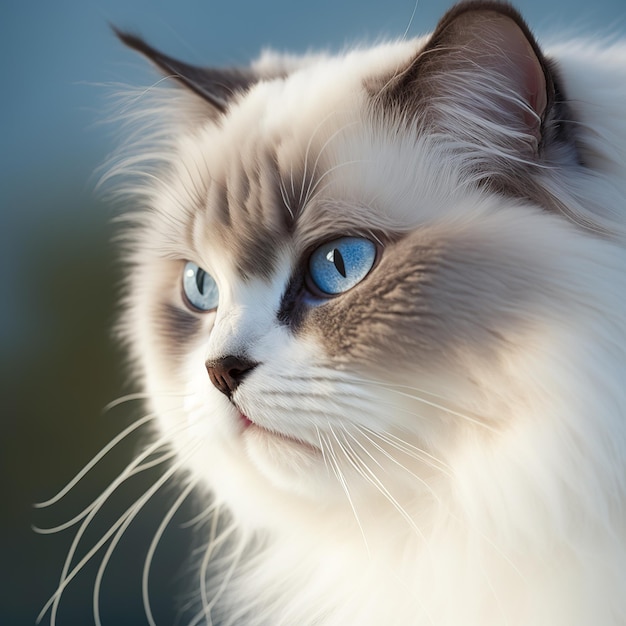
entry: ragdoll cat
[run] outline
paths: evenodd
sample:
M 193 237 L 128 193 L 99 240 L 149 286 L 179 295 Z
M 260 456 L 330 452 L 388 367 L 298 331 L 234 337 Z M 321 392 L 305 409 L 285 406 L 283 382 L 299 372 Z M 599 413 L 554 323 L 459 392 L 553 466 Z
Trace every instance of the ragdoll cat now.
M 145 128 L 112 174 L 133 174 L 125 189 L 137 206 L 127 238 L 128 260 L 123 334 L 159 425 L 157 443 L 170 442 L 181 477 L 181 498 L 195 487 L 225 522 L 201 528 L 206 551 L 197 564 L 197 607 L 191 623 L 256 626 L 432 625 L 437 626 L 615 626 L 626 621 L 626 46 L 571 42 L 542 52 L 522 18 L 509 5 L 493 2 L 468 2 L 449 10 L 431 36 L 331 55 L 285 56 L 267 53 L 245 70 L 196 68 L 161 54 L 137 37 L 119 32 L 123 41 L 146 56 L 172 80 L 143 97 Z

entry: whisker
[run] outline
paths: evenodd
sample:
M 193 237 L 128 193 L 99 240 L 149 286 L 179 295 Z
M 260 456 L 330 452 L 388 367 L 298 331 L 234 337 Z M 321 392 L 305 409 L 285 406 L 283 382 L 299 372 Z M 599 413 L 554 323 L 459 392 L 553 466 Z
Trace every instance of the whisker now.
M 314 185 L 307 190 L 307 195 L 305 201 L 307 204 L 314 198 L 322 192 L 328 185 L 324 187 L 320 190 L 316 192 L 320 183 L 329 175 L 343 167 L 360 163 L 364 163 L 363 159 L 354 159 L 356 160 L 345 161 L 338 164 L 326 170 L 316 181 Z
M 452 476 L 452 471 L 450 466 L 442 460 L 423 449 L 413 445 L 394 435 L 388 432 L 383 433 L 377 432 L 365 426 L 357 426 L 364 434 L 367 433 L 371 436 L 375 437 L 413 458 L 439 471 L 448 477 Z
M 337 130 L 327 139 L 318 152 L 317 156 L 312 169 L 312 174 L 309 178 L 309 182 L 306 193 L 304 197 L 304 205 L 307 205 L 310 201 L 312 192 L 311 187 L 315 179 L 314 176 L 321 158 L 326 149 L 332 142 L 338 136 L 348 128 L 357 124 L 357 122 L 352 122 L 341 127 Z M 335 113 L 334 111 L 321 121 L 315 130 L 311 138 L 313 138 L 322 124 L 326 122 Z
M 229 535 L 231 530 L 235 530 L 233 525 L 221 534 L 218 542 L 216 539 L 220 516 L 221 506 L 216 500 L 208 509 L 212 514 L 208 542 L 204 548 L 197 548 L 192 551 L 192 557 L 195 557 L 202 553 L 203 557 L 200 568 L 200 594 L 203 601 L 203 607 L 208 604 L 207 593 L 205 581 L 206 573 L 211 554 Z M 192 598 L 182 606 L 182 612 L 186 612 L 192 609 L 196 604 L 195 598 Z M 208 623 L 212 623 L 210 616 L 207 616 Z M 200 515 L 209 514 L 206 510 Z M 184 526 L 190 526 L 186 522 Z M 206 560 L 207 566 L 204 565 Z
M 127 402 L 137 400 L 145 400 L 153 398 L 155 394 L 151 394 L 143 392 L 137 392 L 135 393 L 131 393 L 120 397 L 110 402 L 103 408 L 102 412 L 105 413 L 118 406 Z M 159 397 L 183 397 L 188 394 L 182 393 L 173 392 L 169 393 L 159 393 Z
M 104 555 L 98 570 L 94 584 L 93 599 L 93 614 L 96 626 L 101 626 L 99 611 L 99 593 L 103 576 L 111 556 L 119 541 L 130 524 L 144 506 L 159 489 L 181 468 L 188 457 L 197 447 L 191 449 L 190 453 L 173 465 L 139 498 L 127 509 L 114 525 L 116 527 L 115 534 Z M 82 563 L 80 566 L 76 566 L 72 573 L 72 576 L 82 568 Z M 101 538 L 97 545 L 98 550 L 104 543 Z M 153 622 L 150 626 L 155 626 Z
M 209 506 L 192 518 L 186 521 L 179 524 L 180 529 L 184 529 L 189 528 L 193 526 L 198 525 L 214 513 L 218 507 L 217 502 L 212 502 Z
M 292 195 L 295 199 L 295 188 L 294 184 L 293 167 L 293 163 L 291 163 L 290 166 L 290 179 Z
M 354 382 L 362 382 L 374 386 L 378 386 L 398 395 L 417 401 L 425 405 L 439 410 L 481 427 L 494 433 L 498 433 L 498 430 L 482 420 L 460 412 L 443 405 L 439 403 L 428 400 L 418 395 L 412 394 L 397 389 L 402 388 L 416 391 L 419 393 L 424 393 L 446 400 L 435 394 L 428 394 L 428 392 L 416 388 L 403 385 L 397 385 L 364 379 L 354 379 Z
M 359 427 L 360 434 L 377 450 L 393 463 L 414 478 L 427 489 L 440 505 L 442 503 L 441 499 L 436 493 L 428 482 L 421 477 L 410 470 L 388 452 L 383 447 L 378 444 L 363 431 Z M 356 437 L 346 430 L 345 432 L 346 436 L 350 437 L 358 445 L 365 450 Z
M 391 389 L 401 389 L 408 390 L 434 397 L 444 401 L 449 401 L 448 398 L 438 393 L 414 386 L 396 383 L 392 383 L 373 379 L 361 378 L 351 378 L 351 380 L 357 383 L 362 383 L 385 387 Z
M 246 538 L 242 536 L 242 539 L 234 549 L 232 554 L 227 557 L 231 561 L 230 565 L 223 578 L 221 583 L 210 602 L 206 602 L 206 590 L 203 599 L 203 609 L 194 617 L 189 626 L 196 626 L 203 617 L 210 621 L 210 613 L 217 603 L 230 583 L 237 566 L 238 566 L 247 544 Z M 209 559 L 205 558 L 203 561 L 203 589 L 206 585 L 205 582 Z M 236 529 L 234 523 L 229 534 Z
M 428 540 L 422 531 L 411 517 L 384 486 L 380 480 L 363 459 L 357 454 L 348 441 L 344 439 L 345 447 L 337 437 L 335 433 L 333 433 L 348 460 L 352 462 L 358 463 L 360 467 L 354 466 L 357 472 L 383 495 L 400 514 L 414 531 L 424 542 L 429 558 L 432 558 L 431 546 Z M 428 610 L 418 596 L 416 599 L 419 605 L 429 622 L 434 625 L 434 621 Z M 379 464 L 360 443 L 355 438 L 355 441 L 364 452 L 378 465 Z M 400 578 L 396 577 L 399 584 L 408 589 L 404 581 Z M 344 435 L 349 434 L 345 428 L 341 430 Z
M 134 470 L 141 462 L 160 448 L 169 444 L 169 434 L 161 437 L 148 447 L 122 471 L 118 477 L 104 490 L 99 499 L 98 505 L 93 508 L 85 518 L 75 535 L 65 560 L 58 588 L 45 605 L 37 618 L 38 623 L 52 605 L 51 625 L 53 625 L 59 600 L 63 591 L 69 582 L 78 572 L 82 567 L 111 535 L 123 520 L 123 515 L 116 523 L 113 530 L 108 531 L 105 536 L 88 554 L 72 572 L 71 579 L 67 576 L 71 563 L 80 541 L 90 523 L 111 495 L 126 479 L 128 474 Z
M 57 526 L 49 528 L 41 528 L 33 526 L 32 528 L 35 533 L 46 535 L 61 532 L 75 525 L 89 513 L 100 501 L 101 496 L 98 496 L 82 511 L 74 517 L 66 522 Z M 161 464 L 175 456 L 176 452 L 169 452 L 151 461 L 142 464 L 133 469 L 119 484 L 119 486 L 135 475 Z
M 287 197 L 287 192 L 285 188 L 282 180 L 279 180 L 279 188 L 284 205 L 288 212 L 292 220 L 294 219 L 294 214 Z
M 416 0 L 414 4 L 413 10 L 409 20 L 409 22 L 402 36 L 402 41 L 406 40 L 410 29 L 413 23 L 416 13 L 417 7 L 418 9 L 419 0 Z
M 339 462 L 333 449 L 332 442 L 324 437 L 323 440 L 327 442 L 331 467 L 335 476 L 339 482 L 345 494 L 358 526 L 369 558 L 371 558 L 371 554 L 365 531 L 359 516 L 348 486 L 346 479 L 341 470 Z M 336 436 L 331 426 L 329 424 L 329 429 L 336 440 Z
M 308 161 L 311 147 L 313 140 L 322 126 L 331 116 L 335 114 L 335 111 L 333 111 L 327 115 L 319 122 L 310 136 L 306 148 L 305 153 L 303 177 L 300 191 L 299 206 L 302 207 L 304 203 L 302 202 L 306 180 L 307 180 Z M 316 159 L 309 181 L 314 177 L 318 160 Z
M 501 599 L 495 588 L 486 568 L 483 563 L 479 561 L 478 566 L 483 578 L 492 594 L 496 603 L 497 608 L 503 621 L 501 622 L 504 626 L 508 626 L 510 623 L 505 610 Z
M 322 440 L 322 436 L 318 426 L 314 426 L 316 432 L 319 444 L 319 448 L 321 452 L 323 460 L 328 476 L 330 476 L 330 469 L 327 457 L 326 456 L 325 447 Z
M 207 618 L 210 619 L 210 613 L 215 603 L 209 602 L 208 595 L 208 582 L 207 580 L 208 566 L 211 556 L 221 544 L 226 542 L 236 530 L 236 525 L 232 524 L 217 537 L 217 518 L 211 530 L 209 544 L 206 551 L 201 565 L 200 576 L 201 592 L 203 611 Z
M 355 451 L 347 441 L 341 442 L 333 429 L 332 433 L 343 452 L 346 458 L 358 473 L 380 492 L 393 506 L 415 532 L 419 536 L 420 536 L 428 546 L 428 543 L 425 536 L 413 519 L 399 503 L 396 498 L 392 495 L 375 473 Z M 360 446 L 369 457 L 378 465 L 381 465 L 371 455 L 367 450 Z
M 418 460 L 427 464 L 448 477 L 453 478 L 452 470 L 450 466 L 427 452 L 409 444 L 401 439 L 390 433 L 379 433 L 360 425 L 359 430 L 378 448 L 366 433 L 387 443 L 407 453 L 414 452 Z M 463 520 L 446 506 L 446 513 L 450 518 L 455 520 L 465 526 L 468 526 L 481 539 L 489 545 L 512 569 L 524 584 L 528 584 L 525 576 L 519 569 L 508 555 L 488 536 L 483 531 L 468 524 L 466 520 Z M 431 492 L 440 505 L 444 504 L 431 489 Z M 392 456 L 390 460 L 394 460 Z
M 212 624 L 210 613 L 206 578 L 208 569 L 208 564 L 212 554 L 215 550 L 224 540 L 228 538 L 234 529 L 234 525 L 230 527 L 220 535 L 220 542 L 216 540 L 217 529 L 219 521 L 219 506 L 211 522 L 211 528 L 209 538 L 209 542 L 202 560 L 200 570 L 200 589 L 202 605 L 202 612 L 210 624 Z
M 154 554 L 159 542 L 171 520 L 175 514 L 180 508 L 200 480 L 196 480 L 188 485 L 181 493 L 164 517 L 156 532 L 150 545 L 144 562 L 144 566 L 142 574 L 142 596 L 145 614 L 150 624 L 155 624 L 154 616 L 151 609 L 149 597 L 149 573 Z
M 126 437 L 143 425 L 157 418 L 157 413 L 152 413 L 139 419 L 129 426 L 116 436 L 99 452 L 94 456 L 74 478 L 69 481 L 66 486 L 53 497 L 46 501 L 34 504 L 34 508 L 45 508 L 54 504 L 60 500 L 98 463 L 119 443 Z
M 389 433 L 379 433 L 362 426 L 358 429 L 369 439 L 366 434 L 367 433 L 386 442 L 393 446 L 398 447 L 401 451 L 406 452 L 413 450 L 416 454 L 419 461 L 429 464 L 434 468 L 450 478 L 453 478 L 452 470 L 449 465 L 423 450 L 409 444 Z M 524 584 L 528 584 L 525 576 L 519 569 L 508 555 L 488 536 L 482 531 L 469 525 L 466 520 L 463 520 L 446 506 L 446 512 L 451 518 L 464 525 L 469 527 L 477 536 L 488 544 L 512 569 L 519 577 Z M 438 500 L 439 504 L 444 504 L 432 491 L 433 496 Z M 378 448 L 374 442 L 370 438 L 371 443 Z M 432 464 L 428 461 L 432 459 Z M 403 449 L 406 445 L 407 449 Z
M 103 407 L 102 412 L 106 413 L 112 409 L 125 403 L 131 401 L 148 399 L 150 394 L 144 393 L 130 393 L 115 399 L 110 402 Z

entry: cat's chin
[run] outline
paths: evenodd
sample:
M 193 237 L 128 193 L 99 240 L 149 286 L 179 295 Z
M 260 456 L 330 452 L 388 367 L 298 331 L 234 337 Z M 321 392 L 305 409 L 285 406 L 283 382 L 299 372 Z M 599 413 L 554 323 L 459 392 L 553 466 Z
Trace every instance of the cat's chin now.
M 277 488 L 298 493 L 302 495 L 310 495 L 312 481 L 320 488 L 327 475 L 323 457 L 321 450 L 306 442 L 278 433 L 270 431 L 254 423 L 244 416 L 242 420 L 244 425 L 241 435 L 246 454 L 257 469 Z

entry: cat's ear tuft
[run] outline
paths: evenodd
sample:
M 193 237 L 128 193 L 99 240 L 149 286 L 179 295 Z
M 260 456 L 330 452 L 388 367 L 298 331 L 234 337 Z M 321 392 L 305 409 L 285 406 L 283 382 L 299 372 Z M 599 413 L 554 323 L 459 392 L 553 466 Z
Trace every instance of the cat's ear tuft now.
M 468 119 L 481 120 L 487 123 L 495 122 L 517 133 L 536 140 L 535 147 L 541 142 L 542 124 L 554 99 L 554 85 L 546 62 L 533 36 L 518 12 L 506 3 L 480 0 L 458 4 L 443 17 L 426 46 L 390 87 L 391 97 L 395 103 L 423 110 L 438 109 L 442 118 L 447 110 L 452 115 L 466 111 Z
M 249 68 L 211 68 L 195 66 L 175 59 L 155 49 L 139 36 L 119 29 L 111 24 L 112 29 L 118 38 L 128 47 L 140 53 L 147 58 L 163 72 L 166 76 L 171 77 L 209 103 L 220 113 L 225 113 L 233 97 L 248 90 L 258 80 L 258 76 Z

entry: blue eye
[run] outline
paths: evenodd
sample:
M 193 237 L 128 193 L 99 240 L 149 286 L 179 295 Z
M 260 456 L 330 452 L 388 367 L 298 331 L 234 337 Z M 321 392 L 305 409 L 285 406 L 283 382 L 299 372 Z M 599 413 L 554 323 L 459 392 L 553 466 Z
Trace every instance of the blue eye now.
M 213 277 L 193 262 L 187 262 L 184 268 L 183 275 L 183 289 L 187 300 L 192 307 L 201 311 L 210 311 L 217 308 L 219 299 L 219 293 L 217 285 Z
M 376 245 L 368 239 L 355 237 L 344 237 L 324 244 L 315 250 L 309 260 L 309 276 L 314 286 L 326 295 L 336 295 L 346 292 L 364 279 L 374 264 L 376 257 Z

